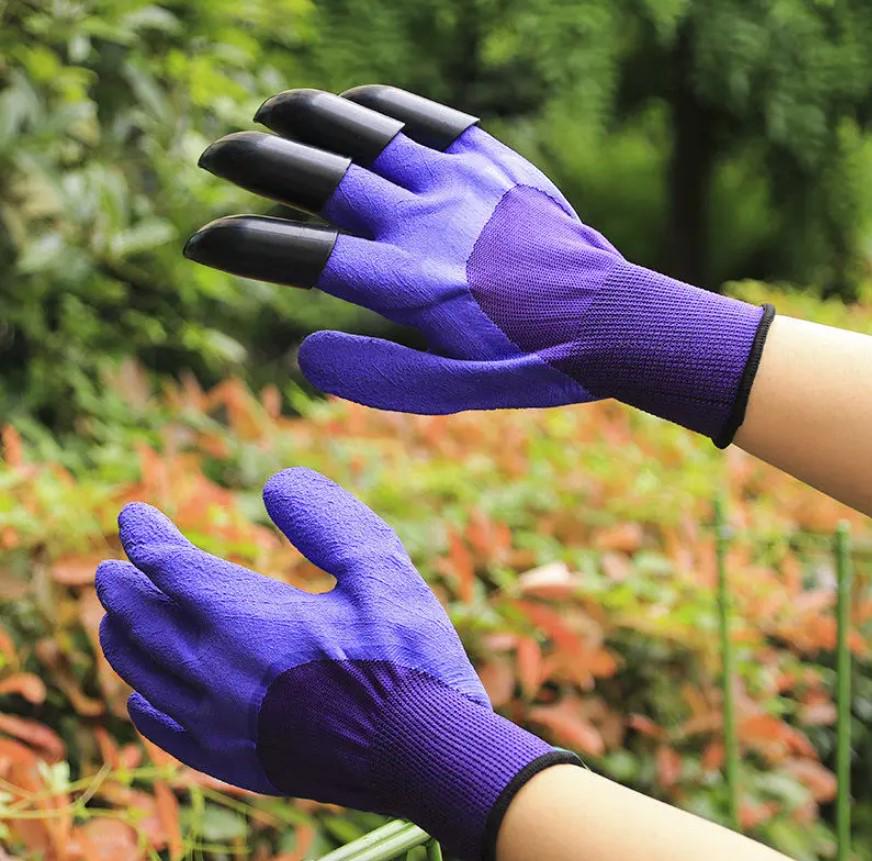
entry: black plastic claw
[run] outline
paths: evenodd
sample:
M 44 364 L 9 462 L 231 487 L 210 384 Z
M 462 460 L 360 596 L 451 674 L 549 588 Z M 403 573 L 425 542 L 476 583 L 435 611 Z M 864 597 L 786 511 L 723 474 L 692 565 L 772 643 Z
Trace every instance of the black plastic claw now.
M 293 89 L 275 95 L 262 104 L 253 118 L 284 137 L 297 140 L 351 157 L 357 163 L 368 166 L 402 128 L 402 123 L 392 118 L 376 112 L 334 94 L 312 89 Z
M 186 257 L 202 264 L 245 277 L 305 288 L 315 285 L 333 249 L 338 231 L 328 227 L 304 224 L 263 216 L 237 215 L 217 219 L 201 228 L 188 239 L 183 252 Z
M 320 211 L 343 177 L 350 163 L 350 159 L 276 136 L 258 132 L 239 132 L 225 136 L 209 146 L 199 158 L 199 166 L 248 190 L 283 203 L 316 213 Z
M 469 127 L 478 122 L 479 118 L 393 86 L 379 85 L 362 85 L 343 92 L 342 97 L 401 121 L 404 125 L 403 133 L 418 142 L 436 149 L 444 150 Z

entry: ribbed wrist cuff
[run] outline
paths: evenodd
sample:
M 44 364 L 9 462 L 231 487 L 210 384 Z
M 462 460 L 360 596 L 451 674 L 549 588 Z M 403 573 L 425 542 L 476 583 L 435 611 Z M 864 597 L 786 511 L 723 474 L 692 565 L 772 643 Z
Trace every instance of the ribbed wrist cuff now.
M 583 384 L 597 396 L 612 397 L 711 437 L 718 446 L 728 446 L 742 421 L 774 308 L 757 306 L 722 296 L 631 264 L 620 264 L 610 272 L 607 282 L 586 312 L 578 339 L 584 351 Z
M 378 738 L 373 756 L 373 772 L 376 795 L 386 800 L 386 806 L 400 805 L 393 813 L 409 818 L 444 844 L 449 853 L 468 861 L 492 857 L 502 818 L 516 792 L 538 771 L 559 763 L 581 763 L 571 752 L 554 748 L 509 721 L 442 684 L 422 675 L 410 681 L 392 699 L 392 707 Z

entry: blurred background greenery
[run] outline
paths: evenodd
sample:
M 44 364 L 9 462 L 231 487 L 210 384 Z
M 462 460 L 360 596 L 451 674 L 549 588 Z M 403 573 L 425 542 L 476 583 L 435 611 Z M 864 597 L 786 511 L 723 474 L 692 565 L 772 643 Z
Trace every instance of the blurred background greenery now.
M 180 249 L 190 232 L 220 214 L 271 211 L 268 204 L 195 168 L 200 151 L 223 133 L 246 128 L 262 99 L 284 88 L 307 86 L 336 91 L 367 82 L 392 83 L 480 115 L 486 127 L 531 158 L 629 258 L 714 289 L 726 288 L 796 315 L 869 332 L 872 322 L 872 4 L 861 0 L 215 0 L 201 3 L 124 0 L 0 0 L 0 415 L 4 424 L 0 485 L 0 843 L 14 857 L 60 861 L 196 857 L 301 860 L 359 834 L 378 820 L 323 807 L 241 797 L 141 747 L 124 715 L 125 688 L 99 658 L 92 577 L 98 559 L 118 554 L 113 515 L 134 496 L 160 504 L 209 549 L 294 582 L 318 581 L 265 527 L 256 488 L 273 470 L 297 461 L 317 467 L 362 495 L 395 523 L 451 614 L 501 710 L 559 743 L 575 747 L 615 778 L 716 819 L 726 819 L 709 519 L 711 499 L 726 490 L 737 534 L 738 706 L 744 773 L 741 826 L 801 860 L 832 857 L 832 564 L 826 541 L 838 518 L 854 522 L 858 550 L 854 611 L 856 858 L 872 858 L 869 522 L 741 456 L 614 405 L 562 411 L 415 420 L 321 401 L 301 384 L 294 354 L 306 333 L 326 326 L 405 339 L 382 320 L 322 295 L 234 278 L 184 261 Z
M 192 265 L 178 254 L 186 237 L 206 220 L 235 211 L 264 211 L 267 204 L 196 169 L 197 157 L 210 141 L 229 131 L 252 127 L 251 117 L 263 98 L 286 87 L 312 86 L 337 91 L 362 82 L 390 82 L 481 115 L 486 126 L 533 159 L 563 189 L 583 217 L 602 229 L 630 259 L 715 289 L 734 277 L 792 282 L 813 293 L 853 299 L 872 265 L 872 51 L 872 6 L 863 0 L 421 0 L 408 3 L 367 0 L 212 0 L 208 3 L 150 3 L 127 0 L 0 2 L 0 278 L 0 415 L 32 418 L 59 429 L 94 430 L 85 420 L 102 415 L 102 373 L 127 355 L 166 375 L 188 367 L 205 381 L 239 373 L 255 383 L 283 382 L 294 375 L 294 349 L 306 332 L 329 324 L 365 332 L 385 329 L 382 322 L 322 296 L 238 280 Z

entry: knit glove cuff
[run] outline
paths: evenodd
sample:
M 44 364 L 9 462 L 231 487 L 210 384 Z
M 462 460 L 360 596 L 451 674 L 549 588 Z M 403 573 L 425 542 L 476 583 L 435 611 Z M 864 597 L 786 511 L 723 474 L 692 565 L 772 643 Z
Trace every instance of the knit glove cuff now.
M 719 447 L 727 447 L 744 418 L 747 403 L 774 311 L 772 305 L 757 306 L 716 294 L 641 267 L 622 262 L 615 266 L 584 316 L 575 340 L 584 357 L 575 357 L 574 365 L 583 367 L 583 383 L 596 396 L 612 397 L 711 437 Z
M 373 750 L 372 765 L 375 794 L 402 809 L 388 809 L 392 814 L 407 817 L 441 841 L 449 853 L 468 861 L 493 858 L 498 831 L 504 814 L 515 794 L 532 776 L 551 765 L 563 763 L 582 764 L 574 753 L 553 747 L 509 721 L 436 680 L 419 673 L 394 694 Z

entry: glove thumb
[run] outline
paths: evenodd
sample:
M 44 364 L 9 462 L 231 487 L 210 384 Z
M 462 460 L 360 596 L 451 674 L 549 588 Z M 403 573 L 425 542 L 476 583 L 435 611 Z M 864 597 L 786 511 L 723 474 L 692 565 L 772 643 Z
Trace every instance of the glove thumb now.
M 305 377 L 320 390 L 359 403 L 380 409 L 431 415 L 452 413 L 470 409 L 489 409 L 549 406 L 579 401 L 579 388 L 577 384 L 533 354 L 492 361 L 466 361 L 418 351 L 390 341 L 332 331 L 321 331 L 307 337 L 300 348 L 299 363 Z

